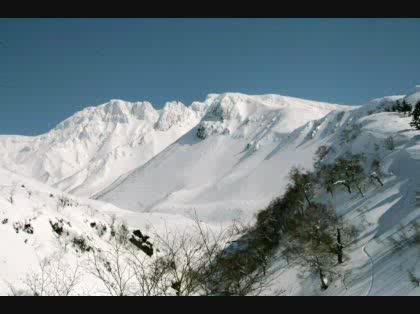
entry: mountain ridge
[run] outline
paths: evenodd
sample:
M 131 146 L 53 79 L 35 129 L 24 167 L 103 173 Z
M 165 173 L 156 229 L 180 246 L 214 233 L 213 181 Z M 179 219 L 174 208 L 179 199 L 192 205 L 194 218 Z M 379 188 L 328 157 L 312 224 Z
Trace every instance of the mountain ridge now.
M 97 106 L 89 106 L 69 117 L 48 132 L 34 137 L 24 136 L 0 136 L 0 166 L 20 174 L 28 176 L 63 190 L 82 196 L 92 196 L 105 188 L 122 175 L 142 165 L 201 122 L 210 108 L 229 114 L 233 114 L 230 125 L 212 125 L 216 128 L 234 129 L 243 121 L 244 117 L 249 115 L 248 109 L 280 110 L 290 102 L 296 106 L 315 105 L 326 111 L 335 109 L 339 105 L 333 105 L 272 94 L 260 95 L 247 95 L 239 93 L 224 93 L 222 94 L 209 94 L 203 102 L 195 101 L 188 106 L 178 101 L 167 102 L 162 109 L 155 109 L 149 101 L 130 102 L 114 99 Z
M 416 93 L 377 98 L 362 106 L 351 107 L 316 103 L 282 96 L 251 96 L 240 94 L 210 94 L 205 103 L 194 102 L 195 113 L 190 113 L 182 103 L 174 102 L 155 112 L 150 103 L 139 103 L 133 106 L 117 99 L 100 108 L 103 114 L 99 117 L 92 113 L 97 107 L 87 109 L 93 116 L 78 113 L 74 119 L 60 124 L 51 139 L 28 153 L 39 150 L 39 164 L 54 162 L 54 156 L 63 157 L 63 162 L 88 159 L 88 173 L 74 173 L 69 180 L 51 187 L 26 174 L 12 173 L 0 165 L 0 234 L 5 241 L 1 241 L 0 294 L 11 293 L 9 283 L 20 289 L 25 288 L 24 275 L 36 272 L 40 259 L 62 251 L 62 261 L 73 267 L 90 256 L 82 252 L 90 247 L 109 250 L 109 232 L 114 218 L 126 223 L 130 230 L 142 230 L 152 242 L 173 232 L 194 231 L 194 214 L 207 229 L 229 226 L 235 221 L 253 223 L 257 212 L 267 206 L 274 197 L 281 197 L 288 184 L 289 169 L 300 166 L 311 172 L 317 150 L 322 146 L 327 148 L 323 161 L 330 164 L 349 153 L 359 157 L 364 176 L 362 193 L 350 193 L 338 184 L 333 195 L 317 196 L 335 209 L 337 213 L 359 229 L 360 235 L 353 244 L 344 250 L 349 257 L 342 267 L 346 277 L 332 278 L 327 290 L 320 290 L 319 279 L 310 274 L 305 274 L 296 266 L 287 264 L 280 251 L 275 251 L 267 273 L 274 277 L 273 285 L 267 286 L 261 293 L 265 295 L 276 295 L 278 291 L 295 295 L 418 295 L 418 287 L 413 288 L 406 272 L 418 273 L 418 246 L 401 244 L 398 255 L 392 245 L 399 241 L 401 230 L 407 233 L 420 216 L 417 196 L 420 190 L 420 132 L 409 127 L 410 116 L 390 110 L 401 98 L 412 104 L 420 100 L 420 93 Z M 13 146 L 16 150 L 17 161 L 25 161 L 25 148 L 30 142 L 7 136 L 0 139 L 1 154 L 8 154 L 4 150 Z M 83 282 L 73 293 L 105 293 L 98 290 L 99 282 L 85 273 Z M 46 148 L 52 141 L 65 152 L 72 149 L 71 143 L 84 143 L 74 155 L 54 155 Z M 148 160 L 137 161 L 138 155 L 131 155 L 134 162 L 125 168 L 120 166 L 130 160 L 129 152 L 136 147 L 149 150 Z M 368 181 L 374 160 L 379 162 L 381 185 Z M 78 192 L 79 187 L 98 191 L 93 200 L 64 192 Z M 64 127 L 73 138 L 59 133 Z M 153 150 L 154 145 L 160 145 L 161 151 Z M 57 237 L 62 227 L 66 232 Z M 135 141 L 144 143 L 136 146 Z

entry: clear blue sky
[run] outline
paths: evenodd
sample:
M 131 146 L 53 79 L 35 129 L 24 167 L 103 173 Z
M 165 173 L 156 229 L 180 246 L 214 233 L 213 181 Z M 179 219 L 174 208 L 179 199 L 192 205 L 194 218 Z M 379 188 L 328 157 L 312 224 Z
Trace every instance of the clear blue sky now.
M 203 100 L 208 93 L 219 93 L 229 91 L 253 94 L 272 93 L 345 104 L 360 104 L 372 98 L 406 92 L 420 82 L 420 19 L 0 19 L 0 134 L 16 134 L 33 135 L 45 132 L 67 117 L 87 106 L 100 104 L 114 98 L 129 100 L 150 100 L 157 108 L 170 100 L 180 100 L 187 104 L 194 100 Z

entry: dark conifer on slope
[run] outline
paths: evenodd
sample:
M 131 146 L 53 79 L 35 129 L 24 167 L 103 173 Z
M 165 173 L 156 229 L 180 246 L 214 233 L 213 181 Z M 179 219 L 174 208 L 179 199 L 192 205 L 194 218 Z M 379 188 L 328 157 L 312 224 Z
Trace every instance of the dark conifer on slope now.
M 412 113 L 411 112 L 412 118 L 412 122 L 411 120 L 410 126 L 414 127 L 415 129 L 420 130 L 420 100 L 415 106 L 415 107 Z
M 409 116 L 412 110 L 412 106 L 404 100 L 401 103 L 398 99 L 396 102 L 396 105 L 395 105 L 391 107 L 391 111 L 394 111 L 403 113 L 405 116 L 406 114 Z

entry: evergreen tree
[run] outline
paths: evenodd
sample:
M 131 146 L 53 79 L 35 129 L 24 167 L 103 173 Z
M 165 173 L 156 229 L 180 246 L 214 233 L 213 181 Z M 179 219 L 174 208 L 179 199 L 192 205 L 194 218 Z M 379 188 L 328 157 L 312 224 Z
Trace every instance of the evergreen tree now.
M 395 105 L 393 106 L 392 107 L 392 111 L 401 112 L 402 110 L 402 106 L 399 100 L 397 100 Z
M 413 107 L 404 100 L 401 103 L 398 99 L 394 104 L 389 107 L 385 109 L 385 111 L 392 112 L 399 112 L 410 115 L 412 108 Z
M 197 132 L 197 137 L 203 140 L 206 138 L 206 131 L 204 127 L 205 126 L 200 125 L 199 127 L 198 125 Z
M 400 107 L 400 112 L 404 113 L 405 116 L 407 114 L 409 116 L 411 115 L 412 107 L 410 104 L 408 104 L 404 99 Z
M 414 127 L 415 129 L 420 130 L 420 101 L 418 101 L 412 113 L 411 112 L 412 118 L 412 122 L 411 120 L 410 126 Z

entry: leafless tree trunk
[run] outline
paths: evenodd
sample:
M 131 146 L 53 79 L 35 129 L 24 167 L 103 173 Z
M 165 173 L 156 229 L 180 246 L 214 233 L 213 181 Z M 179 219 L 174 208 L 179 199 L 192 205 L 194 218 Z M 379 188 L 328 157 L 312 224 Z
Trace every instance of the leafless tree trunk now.
M 336 243 L 337 251 L 337 255 L 338 263 L 341 264 L 343 263 L 343 245 L 341 239 L 341 232 L 340 228 L 337 228 L 337 245 Z
M 74 267 L 65 262 L 63 258 L 63 254 L 61 252 L 40 260 L 39 261 L 39 271 L 31 272 L 27 274 L 23 282 L 25 289 L 21 290 L 16 289 L 13 285 L 9 285 L 9 288 L 11 295 L 21 295 L 44 296 L 68 296 L 75 292 L 76 287 L 80 284 L 82 275 L 78 261 Z

